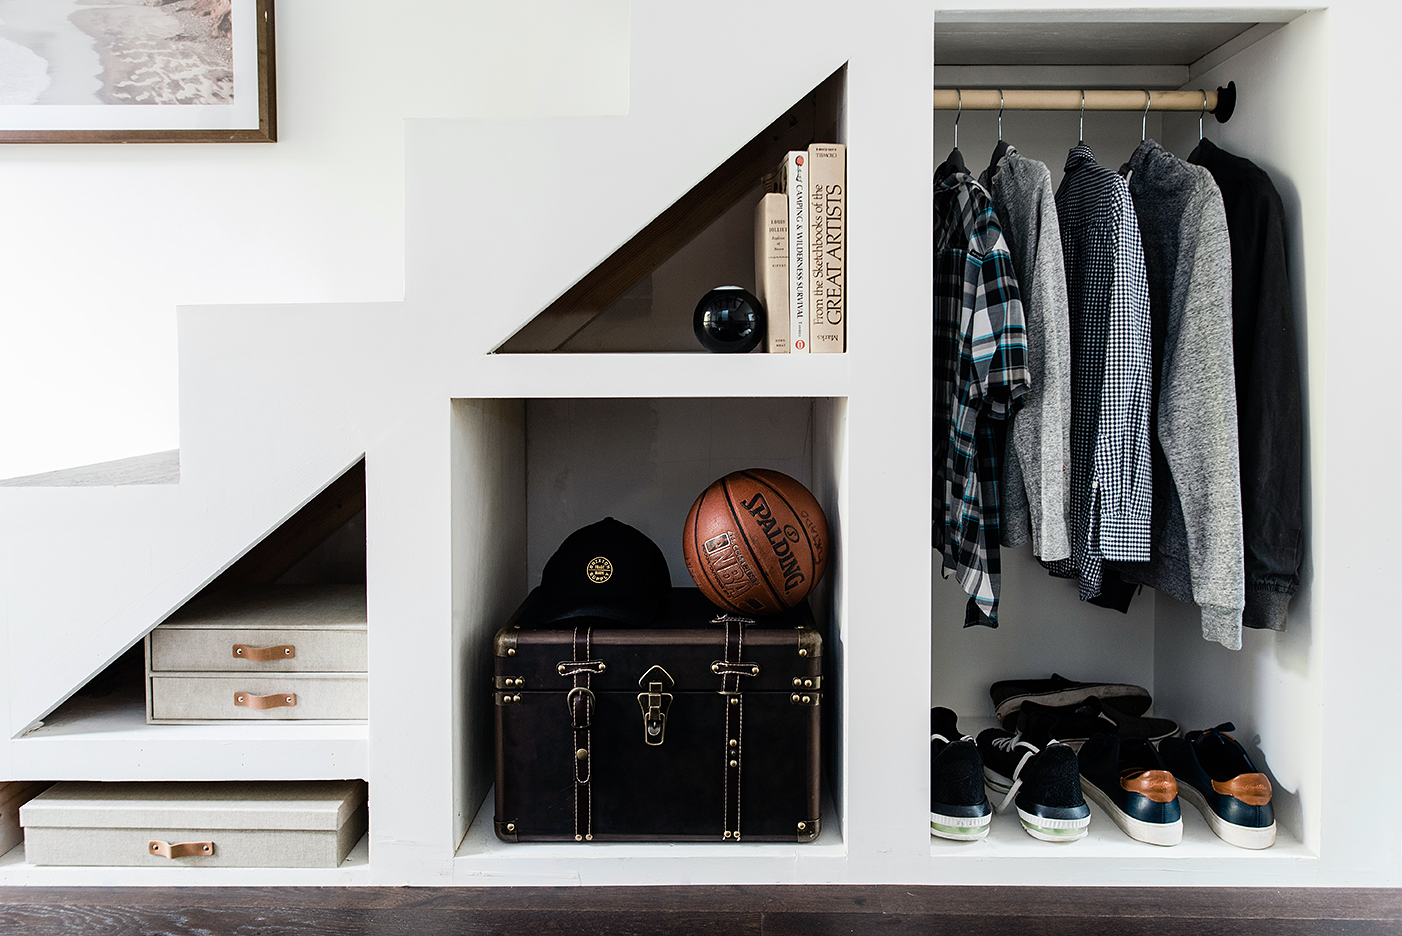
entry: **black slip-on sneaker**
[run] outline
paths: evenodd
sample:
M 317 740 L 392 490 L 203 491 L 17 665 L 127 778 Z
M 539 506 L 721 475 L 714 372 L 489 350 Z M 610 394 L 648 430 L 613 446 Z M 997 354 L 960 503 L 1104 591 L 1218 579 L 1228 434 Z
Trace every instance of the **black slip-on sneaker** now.
M 1175 777 L 1166 768 L 1158 752 L 1148 740 L 1096 733 L 1080 748 L 1078 759 L 1082 789 L 1085 795 L 1099 806 L 1131 838 L 1151 844 L 1166 846 L 1178 844 L 1182 840 L 1183 824 Z
M 1075 751 L 1050 736 L 1051 719 L 1034 715 L 1022 733 L 995 728 L 985 729 L 977 738 L 978 750 L 983 759 L 985 782 L 999 800 L 995 808 L 1001 812 L 1014 804 L 1026 833 L 1037 839 L 1052 842 L 1073 841 L 1087 836 L 1091 815 L 1082 793 Z
M 1229 721 L 1204 731 L 1193 731 L 1183 738 L 1167 738 L 1160 742 L 1159 751 L 1166 766 L 1175 775 L 1181 797 L 1199 810 L 1215 834 L 1230 844 L 1247 849 L 1263 849 L 1274 843 L 1276 829 L 1271 801 L 1272 791 L 1269 779 L 1255 768 L 1242 746 L 1226 732 L 1236 730 Z
M 1059 740 L 1077 749 L 1095 733 L 1113 734 L 1129 738 L 1142 738 L 1155 741 L 1181 733 L 1178 724 L 1170 719 L 1129 715 L 1098 698 L 1092 697 L 1077 705 L 1051 707 L 1028 701 L 1021 704 L 1016 725 L 1021 726 L 1032 713 L 1043 713 L 1053 719 L 1052 733 Z
M 1130 715 L 1141 715 L 1150 708 L 1151 696 L 1145 688 L 1130 684 L 1076 682 L 1054 673 L 1049 679 L 1007 680 L 996 682 L 990 687 L 990 695 L 995 707 L 995 715 L 1006 728 L 1013 727 L 1008 715 L 1014 716 L 1024 700 L 1050 706 L 1076 705 L 1092 697 L 1108 701 L 1118 710 Z
M 982 761 L 974 739 L 958 731 L 956 714 L 951 709 L 936 707 L 931 709 L 931 744 L 930 748 L 931 782 L 930 811 L 931 833 L 938 837 L 955 840 L 975 840 L 985 838 L 989 831 L 993 811 L 985 792 Z

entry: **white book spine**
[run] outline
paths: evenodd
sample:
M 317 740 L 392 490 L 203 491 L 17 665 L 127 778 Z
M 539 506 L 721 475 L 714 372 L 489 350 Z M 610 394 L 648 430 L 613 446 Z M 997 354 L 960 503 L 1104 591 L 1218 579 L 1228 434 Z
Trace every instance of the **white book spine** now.
M 789 278 L 790 353 L 809 353 L 809 265 L 808 260 L 809 222 L 807 150 L 788 152 L 784 166 L 784 190 L 787 197 Z
M 789 282 L 787 197 L 779 192 L 763 195 L 756 207 L 754 221 L 756 295 L 766 309 L 766 327 L 765 350 L 769 353 L 789 353 Z
M 832 143 L 814 143 L 808 149 L 808 181 L 810 225 L 809 253 L 809 345 L 812 353 L 842 353 L 845 349 L 845 267 L 846 245 L 845 227 L 846 203 L 845 145 Z

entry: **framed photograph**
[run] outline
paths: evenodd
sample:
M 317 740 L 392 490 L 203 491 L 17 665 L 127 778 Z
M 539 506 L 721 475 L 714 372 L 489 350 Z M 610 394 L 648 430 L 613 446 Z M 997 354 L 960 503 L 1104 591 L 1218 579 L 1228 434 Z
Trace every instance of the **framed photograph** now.
M 271 142 L 276 140 L 273 0 L 0 0 L 0 142 Z

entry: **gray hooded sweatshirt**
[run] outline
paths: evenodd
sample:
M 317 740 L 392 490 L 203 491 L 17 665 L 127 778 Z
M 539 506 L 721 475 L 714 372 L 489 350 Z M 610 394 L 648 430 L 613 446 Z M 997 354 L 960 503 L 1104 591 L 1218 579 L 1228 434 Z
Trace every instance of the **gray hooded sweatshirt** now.
M 1002 479 L 1002 545 L 1015 547 L 1031 541 L 1034 554 L 1047 562 L 1071 557 L 1068 529 L 1071 414 L 1069 308 L 1059 223 L 1048 166 L 1008 148 L 991 173 L 985 172 L 981 182 L 991 193 L 1017 276 L 1027 327 L 1027 358 L 1031 387 L 1012 423 Z
M 1129 161 L 1129 190 L 1139 222 L 1149 288 L 1156 387 L 1151 561 L 1117 566 L 1126 580 L 1147 584 L 1201 609 L 1203 636 L 1232 649 L 1240 649 L 1245 586 L 1238 436 L 1234 377 L 1230 243 L 1221 193 L 1207 169 L 1176 158 L 1150 139 L 1137 149 Z

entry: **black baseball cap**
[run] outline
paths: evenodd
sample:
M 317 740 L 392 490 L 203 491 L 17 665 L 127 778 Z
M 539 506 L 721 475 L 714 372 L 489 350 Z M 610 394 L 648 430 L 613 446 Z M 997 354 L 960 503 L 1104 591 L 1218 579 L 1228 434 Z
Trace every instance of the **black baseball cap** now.
M 636 626 L 646 625 L 656 619 L 664 607 L 671 590 L 671 579 L 666 561 L 659 547 L 641 531 L 610 516 L 572 532 L 547 562 L 542 573 L 540 589 L 541 611 L 540 624 L 585 617 L 598 618 Z

